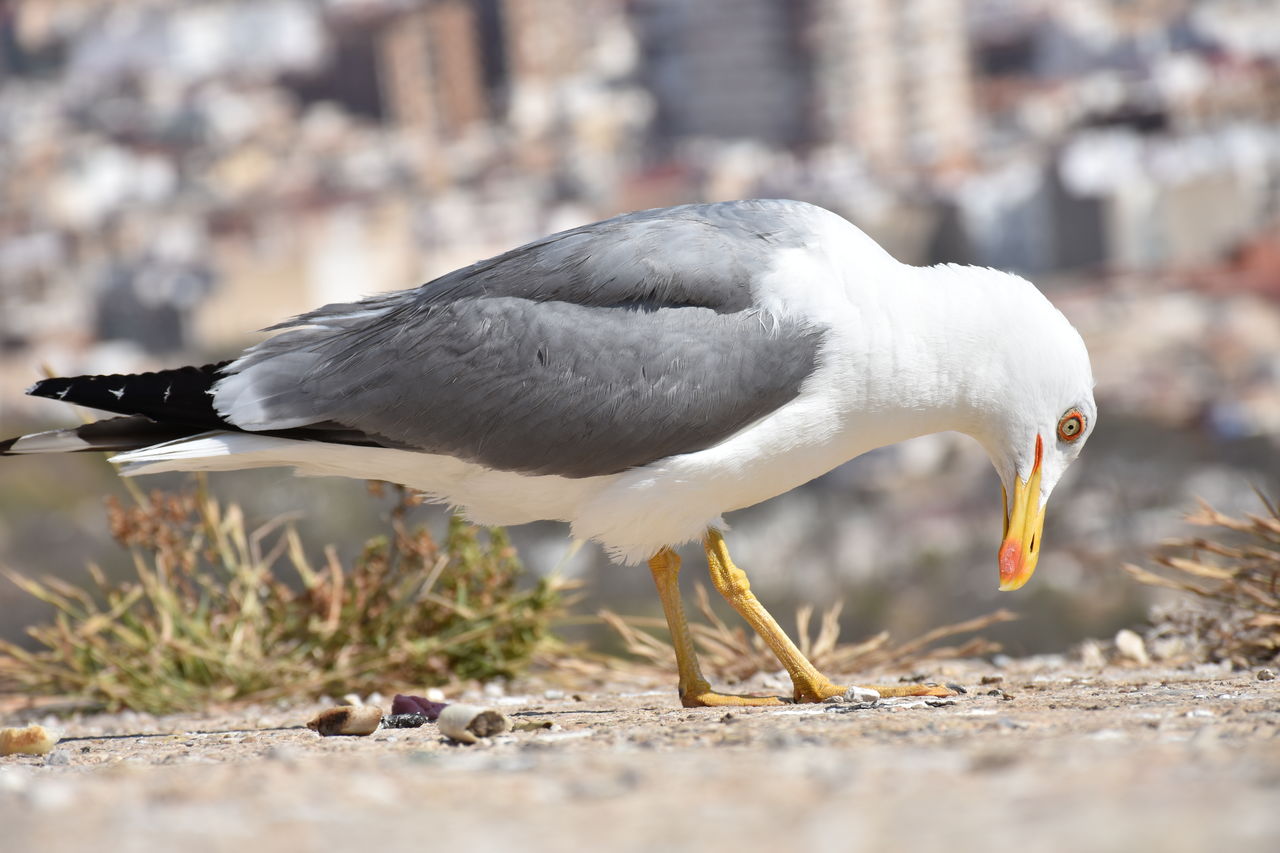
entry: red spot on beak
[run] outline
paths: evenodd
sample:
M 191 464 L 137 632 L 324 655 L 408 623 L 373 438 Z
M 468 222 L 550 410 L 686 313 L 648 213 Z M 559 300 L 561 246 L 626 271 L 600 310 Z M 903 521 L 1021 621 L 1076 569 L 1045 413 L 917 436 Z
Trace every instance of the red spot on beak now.
M 1033 474 L 1040 469 L 1042 460 L 1043 448 L 1042 437 L 1037 433 L 1035 452 L 1035 459 L 1032 471 Z
M 1020 575 L 1022 564 L 1022 552 L 1021 543 L 1012 539 L 1006 539 L 1002 544 L 998 557 L 1000 577 L 1002 584 L 1007 584 Z

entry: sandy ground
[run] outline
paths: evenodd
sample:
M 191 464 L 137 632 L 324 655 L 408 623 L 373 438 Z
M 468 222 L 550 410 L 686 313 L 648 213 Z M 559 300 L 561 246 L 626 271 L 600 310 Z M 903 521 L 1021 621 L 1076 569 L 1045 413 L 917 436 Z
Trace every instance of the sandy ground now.
M 452 745 L 432 727 L 380 731 L 367 738 L 322 738 L 300 726 L 320 706 L 254 707 L 201 716 L 100 715 L 62 720 L 65 737 L 50 756 L 0 758 L 0 849 L 7 851 L 202 851 L 376 849 L 452 850 L 691 849 L 730 844 L 734 851 L 793 849 L 1039 851 L 1280 851 L 1280 682 L 1216 670 L 1084 670 L 1054 657 L 1013 662 L 1001 670 L 982 663 L 950 663 L 928 674 L 968 689 L 951 703 L 891 699 L 871 708 L 799 706 L 770 709 L 682 709 L 668 686 L 635 675 L 576 694 L 533 685 L 485 701 L 518 719 L 553 722 L 553 729 L 513 733 L 475 746 Z M 31 716 L 10 710 L 8 725 Z M 768 678 L 748 687 L 782 687 Z

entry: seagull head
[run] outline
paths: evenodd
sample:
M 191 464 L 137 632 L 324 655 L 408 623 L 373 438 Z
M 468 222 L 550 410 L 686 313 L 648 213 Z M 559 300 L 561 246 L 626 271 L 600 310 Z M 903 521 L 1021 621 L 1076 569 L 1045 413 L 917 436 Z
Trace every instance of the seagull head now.
M 1032 285 L 1013 276 L 1019 286 L 1005 289 L 998 320 L 980 396 L 981 423 L 973 433 L 986 448 L 1000 476 L 1003 489 L 1004 531 L 998 554 L 1000 590 L 1016 590 L 1027 582 L 1036 568 L 1041 548 L 1046 506 L 1052 492 L 1070 464 L 1079 455 L 1097 424 L 1097 408 L 1093 393 L 1094 382 L 1088 353 L 1078 331 Z

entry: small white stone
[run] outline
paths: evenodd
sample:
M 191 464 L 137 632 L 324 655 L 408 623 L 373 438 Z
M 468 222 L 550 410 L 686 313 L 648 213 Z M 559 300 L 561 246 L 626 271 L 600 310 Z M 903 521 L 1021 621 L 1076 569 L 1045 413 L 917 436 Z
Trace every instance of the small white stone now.
M 871 688 L 856 686 L 851 686 L 844 692 L 843 697 L 844 701 L 857 704 L 868 703 L 874 704 L 880 700 L 881 696 L 879 692 Z
M 563 690 L 553 689 L 544 690 L 544 698 L 550 700 L 559 700 L 565 698 L 565 693 Z
M 1083 641 L 1079 649 L 1081 661 L 1084 666 L 1092 668 L 1103 668 L 1106 664 L 1106 658 L 1099 643 L 1092 639 Z
M 1257 680 L 1266 681 L 1274 680 L 1276 676 L 1275 672 L 1270 669 L 1264 668 L 1258 670 L 1256 674 Z
M 511 727 L 510 720 L 499 712 L 478 706 L 455 703 L 447 706 L 442 712 L 437 721 L 437 727 L 441 734 L 461 743 L 474 744 L 480 739 L 493 737 L 509 731 Z
M 1140 635 L 1129 629 L 1122 629 L 1116 634 L 1115 642 L 1118 653 L 1122 656 L 1141 665 L 1145 666 L 1150 664 L 1150 659 L 1144 642 Z
M 1157 639 L 1152 642 L 1150 651 L 1153 658 L 1159 661 L 1169 661 L 1186 656 L 1186 643 L 1182 638 L 1174 637 Z
M 434 702 L 442 702 L 446 701 L 445 693 L 440 687 L 430 687 L 425 691 L 424 696 L 427 700 Z

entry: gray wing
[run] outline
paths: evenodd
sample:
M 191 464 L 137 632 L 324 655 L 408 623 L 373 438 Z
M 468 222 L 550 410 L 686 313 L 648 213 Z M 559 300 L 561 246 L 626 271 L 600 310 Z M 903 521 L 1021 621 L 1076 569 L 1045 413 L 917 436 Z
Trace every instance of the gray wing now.
M 228 420 L 247 429 L 276 430 L 329 421 L 364 432 L 394 446 L 447 454 L 503 470 L 577 477 L 607 474 L 711 446 L 794 398 L 813 369 L 822 331 L 787 319 L 765 323 L 754 309 L 753 285 L 778 247 L 803 245 L 806 208 L 795 203 L 754 202 L 677 208 L 631 215 L 558 234 L 437 279 L 420 288 L 348 305 L 329 306 L 289 322 L 284 332 L 250 350 L 215 388 L 215 404 Z

